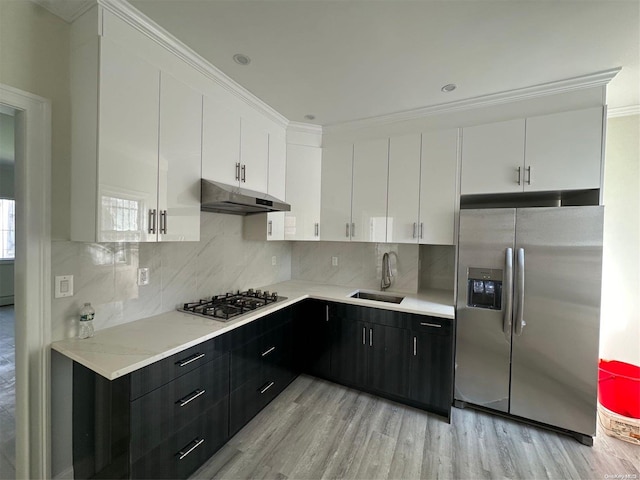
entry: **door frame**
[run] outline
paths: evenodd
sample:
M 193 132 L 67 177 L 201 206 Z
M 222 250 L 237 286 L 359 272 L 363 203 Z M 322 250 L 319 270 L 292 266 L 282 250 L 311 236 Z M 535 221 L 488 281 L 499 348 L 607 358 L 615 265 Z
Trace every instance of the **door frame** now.
M 16 425 L 16 478 L 49 478 L 51 465 L 50 444 L 50 371 L 51 313 L 51 101 L 44 98 L 0 83 L 0 103 L 16 111 L 15 175 L 16 223 L 15 296 Z

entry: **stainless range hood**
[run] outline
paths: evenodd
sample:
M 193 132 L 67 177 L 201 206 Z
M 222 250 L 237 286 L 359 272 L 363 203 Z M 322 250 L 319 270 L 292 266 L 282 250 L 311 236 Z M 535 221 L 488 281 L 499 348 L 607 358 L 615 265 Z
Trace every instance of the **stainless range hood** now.
M 201 210 L 209 212 L 234 214 L 237 215 L 244 215 L 273 212 L 290 211 L 290 205 L 276 198 L 266 194 L 208 180 L 201 179 Z

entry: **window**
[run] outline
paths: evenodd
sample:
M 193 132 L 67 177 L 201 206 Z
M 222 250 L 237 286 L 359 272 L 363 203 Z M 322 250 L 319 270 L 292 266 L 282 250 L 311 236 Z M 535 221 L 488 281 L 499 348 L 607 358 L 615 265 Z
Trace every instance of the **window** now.
M 15 200 L 11 199 L 0 199 L 0 259 L 7 260 L 11 260 L 15 258 Z

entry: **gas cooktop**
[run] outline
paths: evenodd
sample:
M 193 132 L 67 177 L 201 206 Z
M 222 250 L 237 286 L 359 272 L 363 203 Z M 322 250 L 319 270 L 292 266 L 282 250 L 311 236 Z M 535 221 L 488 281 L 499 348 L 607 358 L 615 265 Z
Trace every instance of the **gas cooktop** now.
M 279 297 L 277 292 L 262 291 L 258 289 L 249 289 L 246 291 L 238 291 L 235 293 L 227 293 L 223 295 L 216 295 L 208 299 L 203 299 L 196 302 L 186 303 L 178 310 L 182 312 L 189 313 L 224 322 L 231 320 L 235 317 L 261 308 L 276 302 L 281 301 L 286 299 L 286 297 Z

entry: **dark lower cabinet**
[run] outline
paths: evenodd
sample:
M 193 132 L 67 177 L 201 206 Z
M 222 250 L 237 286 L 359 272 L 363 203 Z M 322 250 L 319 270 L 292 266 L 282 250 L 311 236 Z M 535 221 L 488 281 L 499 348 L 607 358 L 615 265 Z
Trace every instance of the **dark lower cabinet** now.
M 306 300 L 294 305 L 294 333 L 295 343 L 294 350 L 295 365 L 297 369 L 318 377 L 331 378 L 331 361 L 332 333 L 334 322 L 330 304 L 319 300 Z
M 341 383 L 352 386 L 358 385 L 361 373 L 366 366 L 366 361 L 360 349 L 361 336 L 358 323 L 344 316 L 339 308 L 332 320 L 333 325 L 331 343 L 331 369 L 330 378 Z

